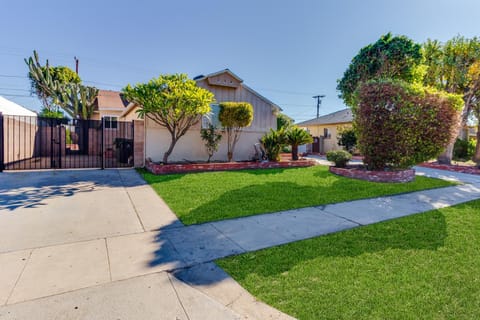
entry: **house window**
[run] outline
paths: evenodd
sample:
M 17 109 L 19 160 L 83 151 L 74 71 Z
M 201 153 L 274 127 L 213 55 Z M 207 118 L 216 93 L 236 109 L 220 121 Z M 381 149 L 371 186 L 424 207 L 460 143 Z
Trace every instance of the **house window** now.
M 218 104 L 212 104 L 211 107 L 211 111 L 209 114 L 202 116 L 202 123 L 201 125 L 202 129 L 207 129 L 211 124 L 215 127 L 219 127 L 220 125 L 219 117 L 220 107 Z
M 330 139 L 331 137 L 331 133 L 329 128 L 324 128 L 324 133 L 323 135 L 325 139 Z
M 114 116 L 104 116 L 104 128 L 107 129 L 117 129 L 118 125 L 118 117 Z

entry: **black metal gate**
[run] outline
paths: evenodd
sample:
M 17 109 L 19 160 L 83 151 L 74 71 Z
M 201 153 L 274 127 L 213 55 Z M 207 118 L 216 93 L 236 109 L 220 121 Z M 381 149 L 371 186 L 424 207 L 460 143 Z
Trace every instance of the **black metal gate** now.
M 133 122 L 116 121 L 111 118 L 100 120 L 57 119 L 26 116 L 0 115 L 0 170 L 60 169 L 83 168 L 100 168 L 133 167 L 133 135 Z

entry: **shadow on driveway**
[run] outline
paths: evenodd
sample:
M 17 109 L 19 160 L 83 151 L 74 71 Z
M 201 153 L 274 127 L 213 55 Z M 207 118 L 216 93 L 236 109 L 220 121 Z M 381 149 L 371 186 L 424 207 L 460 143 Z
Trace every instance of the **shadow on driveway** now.
M 19 208 L 34 208 L 44 205 L 46 199 L 57 197 L 70 197 L 78 193 L 90 192 L 103 187 L 120 187 L 142 185 L 146 183 L 138 177 L 132 169 L 131 171 L 136 175 L 130 175 L 133 179 L 123 180 L 121 176 L 115 168 L 111 170 L 84 170 L 40 171 L 18 172 L 6 172 L 0 173 L 0 210 L 6 210 L 13 211 Z

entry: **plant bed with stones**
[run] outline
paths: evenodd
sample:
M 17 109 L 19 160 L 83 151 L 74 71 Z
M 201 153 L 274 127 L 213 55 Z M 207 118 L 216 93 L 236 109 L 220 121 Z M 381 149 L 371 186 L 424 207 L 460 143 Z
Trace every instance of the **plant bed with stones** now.
M 349 165 L 348 167 L 342 168 L 331 166 L 329 169 L 330 172 L 338 175 L 351 178 L 364 180 L 374 182 L 395 182 L 400 183 L 413 181 L 415 178 L 415 169 L 395 170 L 389 170 L 379 171 L 367 170 L 364 166 L 360 165 Z
M 197 172 L 222 171 L 252 169 L 289 168 L 308 167 L 316 165 L 315 160 L 299 160 L 295 161 L 282 159 L 282 161 L 276 162 L 267 161 L 263 162 L 248 161 L 242 162 L 222 162 L 200 163 L 179 163 L 165 164 L 157 163 L 147 160 L 146 161 L 145 168 L 150 172 L 154 174 L 165 174 L 180 173 Z

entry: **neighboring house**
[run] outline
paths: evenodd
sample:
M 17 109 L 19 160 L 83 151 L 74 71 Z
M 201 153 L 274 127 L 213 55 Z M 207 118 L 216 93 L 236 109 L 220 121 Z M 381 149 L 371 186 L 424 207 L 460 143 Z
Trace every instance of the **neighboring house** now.
M 215 101 L 212 105 L 212 113 L 210 117 L 203 117 L 199 123 L 191 128 L 178 142 L 168 161 L 191 161 L 206 160 L 208 156 L 200 136 L 201 127 L 207 128 L 210 122 L 220 128 L 221 126 L 218 119 L 219 103 L 227 101 L 243 101 L 251 103 L 254 109 L 254 116 L 252 124 L 244 129 L 234 152 L 234 161 L 249 160 L 255 155 L 254 145 L 271 128 L 276 129 L 276 116 L 281 108 L 243 83 L 242 79 L 227 69 L 207 75 L 202 75 L 194 78 L 198 86 L 211 91 L 215 97 Z M 148 118 L 145 121 L 145 157 L 150 158 L 154 161 L 161 161 L 164 153 L 170 145 L 170 135 L 168 131 Z M 98 117 L 117 115 L 119 120 L 125 121 L 138 120 L 137 112 L 138 106 L 132 103 L 126 104 L 120 93 L 116 92 L 116 98 L 112 98 L 114 92 L 108 91 L 108 99 L 98 98 Z M 219 150 L 211 160 L 227 160 L 226 135 L 220 143 Z M 108 112 L 110 111 L 123 110 L 120 114 Z M 115 102 L 115 104 L 106 102 Z
M 125 110 L 128 105 L 128 103 L 120 92 L 108 90 L 99 90 L 99 92 L 95 102 L 95 110 L 90 120 L 100 120 L 105 117 L 105 128 L 114 128 L 121 115 Z
M 1 96 L 0 97 L 0 112 L 4 115 L 9 115 L 28 116 L 32 116 L 36 117 L 37 115 L 36 113 L 27 109 L 20 105 Z
M 338 145 L 338 141 L 337 137 L 338 133 L 338 128 L 345 127 L 351 127 L 353 119 L 351 109 L 348 108 L 338 111 L 316 118 L 302 122 L 297 124 L 298 127 L 304 128 L 314 137 L 319 137 L 320 143 L 319 152 L 324 153 L 329 151 L 342 149 L 342 147 Z
M 0 143 L 2 143 L 3 147 L 0 153 L 0 167 L 4 163 L 12 163 L 31 158 L 35 151 L 33 143 L 15 143 L 21 139 L 30 142 L 35 141 L 36 135 L 37 114 L 12 101 L 0 96 L 0 112 L 3 117 L 3 131 L 0 135 L 3 139 Z

